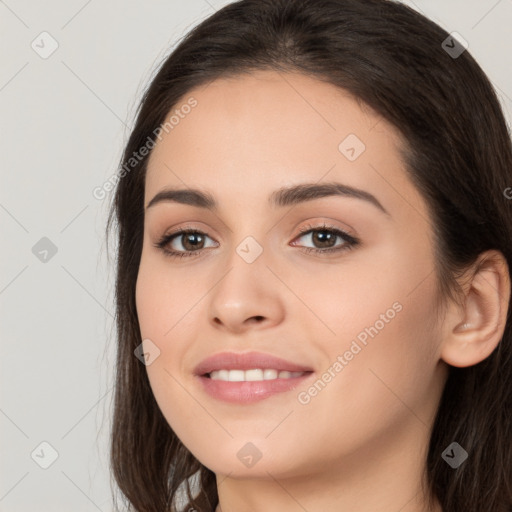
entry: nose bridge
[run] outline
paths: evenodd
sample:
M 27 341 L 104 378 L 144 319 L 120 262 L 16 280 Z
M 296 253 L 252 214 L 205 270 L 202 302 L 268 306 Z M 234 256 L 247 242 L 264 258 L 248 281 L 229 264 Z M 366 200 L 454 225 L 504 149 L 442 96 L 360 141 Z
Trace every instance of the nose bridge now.
M 229 257 L 229 266 L 233 265 L 239 262 L 239 260 L 247 265 L 251 266 L 256 262 L 267 259 L 267 252 L 272 234 L 270 220 L 266 214 L 265 209 L 261 209 L 262 199 L 257 200 L 253 196 L 252 203 L 243 204 L 235 197 L 230 204 L 235 213 L 233 217 L 233 222 L 230 227 L 229 238 L 229 245 L 233 253 Z
M 234 243 L 225 262 L 226 266 L 224 276 L 219 283 L 222 287 L 222 282 L 229 286 L 242 287 L 241 293 L 243 294 L 251 288 L 255 287 L 261 289 L 264 285 L 266 280 L 271 274 L 266 266 L 268 262 L 268 249 L 262 240 L 263 236 L 257 236 L 261 241 L 257 240 L 255 236 L 242 234 L 241 239 L 238 243 Z M 241 292 L 237 291 L 234 293 L 238 294 Z
M 254 263 L 259 260 L 263 260 L 266 258 L 261 258 L 264 252 L 264 244 L 268 246 L 263 239 L 265 235 L 263 234 L 259 236 L 258 235 L 259 241 L 255 236 L 251 235 L 246 235 L 236 247 L 235 250 L 236 253 L 242 261 L 248 265 L 252 265 Z

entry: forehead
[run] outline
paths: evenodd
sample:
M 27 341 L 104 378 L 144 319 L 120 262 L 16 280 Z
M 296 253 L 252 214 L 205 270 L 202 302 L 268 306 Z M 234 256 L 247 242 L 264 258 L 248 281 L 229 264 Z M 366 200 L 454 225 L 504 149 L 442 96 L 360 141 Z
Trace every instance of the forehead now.
M 301 74 L 272 71 L 257 71 L 252 73 L 217 79 L 186 94 L 173 108 L 167 117 L 183 108 L 192 97 L 198 104 L 179 119 L 174 115 L 174 124 L 166 133 L 162 132 L 162 139 L 153 152 L 151 159 L 173 154 L 177 163 L 182 156 L 203 158 L 206 153 L 212 158 L 222 151 L 223 155 L 229 153 L 233 159 L 237 156 L 251 157 L 256 161 L 264 157 L 282 161 L 316 154 L 320 144 L 337 158 L 339 142 L 351 132 L 366 142 L 372 130 L 381 120 L 366 107 L 362 106 L 346 92 L 332 85 Z M 386 126 L 387 135 L 392 135 L 393 127 Z
M 249 189 L 253 197 L 267 198 L 271 190 L 301 182 L 341 181 L 355 187 L 368 189 L 387 203 L 402 201 L 421 204 L 421 198 L 406 176 L 398 149 L 401 139 L 398 131 L 364 104 L 358 101 L 345 91 L 333 85 L 305 75 L 272 71 L 258 71 L 253 73 L 219 79 L 190 91 L 175 105 L 167 117 L 175 113 L 175 124 L 166 132 L 162 132 L 148 163 L 145 204 L 161 189 L 167 187 L 200 187 L 220 196 L 224 192 L 241 197 Z M 182 108 L 192 100 L 196 101 L 194 108 Z

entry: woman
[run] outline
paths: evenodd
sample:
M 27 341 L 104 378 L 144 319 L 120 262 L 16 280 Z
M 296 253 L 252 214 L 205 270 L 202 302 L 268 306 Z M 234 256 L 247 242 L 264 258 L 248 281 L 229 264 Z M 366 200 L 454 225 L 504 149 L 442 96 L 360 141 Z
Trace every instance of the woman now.
M 107 231 L 115 217 L 118 226 L 117 309 L 118 345 L 117 378 L 111 452 L 113 476 L 134 511 L 386 511 L 504 512 L 512 510 L 512 341 L 510 309 L 510 267 L 512 255 L 512 148 L 503 114 L 488 79 L 461 42 L 407 6 L 386 0 L 244 0 L 225 6 L 191 31 L 162 65 L 145 94 L 123 158 Z

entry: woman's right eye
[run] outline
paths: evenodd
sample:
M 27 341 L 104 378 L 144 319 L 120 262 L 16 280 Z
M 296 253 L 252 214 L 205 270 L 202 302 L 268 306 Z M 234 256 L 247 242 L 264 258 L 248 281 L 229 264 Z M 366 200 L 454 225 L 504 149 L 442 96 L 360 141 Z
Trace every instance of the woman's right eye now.
M 163 251 L 165 255 L 172 257 L 192 256 L 201 253 L 204 248 L 204 242 L 205 238 L 209 238 L 206 234 L 198 230 L 184 229 L 179 229 L 179 230 L 164 236 L 154 245 Z M 176 245 L 180 246 L 185 250 L 176 249 Z M 167 246 L 174 244 L 174 248 L 170 249 Z

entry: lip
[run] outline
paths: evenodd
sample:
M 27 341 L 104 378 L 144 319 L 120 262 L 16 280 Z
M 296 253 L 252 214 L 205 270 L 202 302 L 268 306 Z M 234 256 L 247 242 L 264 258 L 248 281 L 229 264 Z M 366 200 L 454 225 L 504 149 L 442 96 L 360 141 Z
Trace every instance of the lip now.
M 298 377 L 286 378 L 278 378 L 273 380 L 233 382 L 217 380 L 213 380 L 206 376 L 194 376 L 199 380 L 203 390 L 209 395 L 214 398 L 221 401 L 234 404 L 251 404 L 268 398 L 279 393 L 283 393 L 294 389 L 305 381 L 315 375 L 313 371 Z
M 248 404 L 263 400 L 276 394 L 292 390 L 314 374 L 313 369 L 307 366 L 295 363 L 269 354 L 257 352 L 236 353 L 232 352 L 222 352 L 207 358 L 197 365 L 194 371 L 195 377 L 199 380 L 203 390 L 212 397 L 225 402 L 239 404 Z M 308 372 L 301 376 L 259 381 L 248 381 L 236 382 L 216 380 L 211 379 L 207 374 L 213 371 L 223 369 L 228 370 L 239 369 L 243 370 L 258 369 L 275 369 L 279 371 L 300 372 Z
M 272 355 L 253 351 L 244 353 L 226 352 L 218 353 L 201 361 L 194 369 L 194 374 L 198 376 L 203 376 L 213 371 L 224 369 L 228 370 L 239 369 L 243 370 L 258 369 L 275 369 L 279 371 L 302 372 L 310 372 L 314 370 L 310 367 L 300 365 Z

